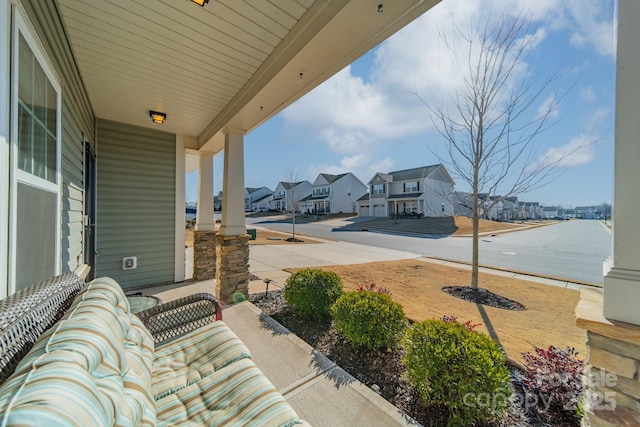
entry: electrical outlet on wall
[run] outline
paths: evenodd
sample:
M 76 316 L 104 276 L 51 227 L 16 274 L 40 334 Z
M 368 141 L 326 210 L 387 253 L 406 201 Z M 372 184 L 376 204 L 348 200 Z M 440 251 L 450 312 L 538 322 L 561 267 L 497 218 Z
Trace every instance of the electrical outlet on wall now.
M 122 261 L 122 269 L 125 270 L 132 270 L 137 268 L 137 257 L 133 256 L 129 256 L 131 257 L 124 257 Z

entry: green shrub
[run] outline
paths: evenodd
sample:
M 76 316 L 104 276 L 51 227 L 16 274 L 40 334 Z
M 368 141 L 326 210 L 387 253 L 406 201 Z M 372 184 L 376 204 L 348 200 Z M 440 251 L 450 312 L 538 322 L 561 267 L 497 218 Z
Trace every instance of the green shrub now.
M 341 279 L 336 273 L 317 269 L 304 269 L 294 273 L 286 280 L 283 291 L 285 299 L 295 313 L 302 317 L 307 318 L 328 319 L 330 315 L 330 307 L 343 294 L 343 287 Z
M 344 293 L 331 308 L 331 312 L 336 330 L 355 347 L 364 347 L 370 349 L 377 349 L 383 347 L 393 347 L 397 345 L 404 334 L 408 323 L 402 306 L 391 299 L 388 294 L 365 290 Z
M 489 421 L 500 415 L 508 408 L 511 392 L 509 387 L 510 373 L 505 364 L 505 357 L 498 345 L 486 335 L 478 332 L 470 331 L 461 323 L 438 320 L 429 320 L 414 324 L 408 331 L 403 342 L 406 352 L 403 361 L 408 371 L 408 377 L 423 399 L 426 405 L 435 405 L 447 408 L 449 415 L 448 426 L 471 425 L 477 422 L 482 423 Z

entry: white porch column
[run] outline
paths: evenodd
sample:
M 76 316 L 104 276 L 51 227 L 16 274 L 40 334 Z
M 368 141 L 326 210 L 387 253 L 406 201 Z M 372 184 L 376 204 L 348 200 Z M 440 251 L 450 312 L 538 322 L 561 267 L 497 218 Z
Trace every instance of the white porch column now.
M 223 185 L 222 216 L 221 225 L 216 240 L 216 295 L 221 302 L 228 303 L 236 303 L 247 299 L 249 286 L 249 236 L 245 227 L 243 135 L 241 131 L 230 129 L 225 129 Z
M 246 234 L 246 230 L 244 212 L 244 167 L 243 144 L 243 132 L 233 129 L 227 129 L 225 133 L 224 156 L 223 186 L 222 215 L 221 224 L 219 232 L 224 236 L 238 236 Z
M 215 228 L 214 215 L 213 211 L 214 207 L 213 184 L 213 154 L 206 152 L 199 152 L 199 169 L 198 192 L 195 231 L 213 231 Z
M 637 307 L 640 300 L 640 229 L 636 212 L 640 204 L 640 192 L 638 167 L 640 161 L 640 84 L 637 79 L 640 68 L 640 28 L 636 25 L 640 17 L 640 3 L 635 0 L 618 0 L 618 29 L 616 97 L 613 239 L 613 253 L 610 270 L 605 273 L 603 291 L 581 289 L 581 299 L 576 309 L 576 325 L 586 330 L 587 344 L 587 358 L 585 362 L 585 381 L 584 418 L 581 425 L 592 426 L 637 425 L 640 417 L 640 312 Z
M 640 325 L 640 224 L 638 216 L 640 205 L 640 187 L 637 183 L 640 179 L 640 83 L 638 79 L 640 72 L 640 51 L 637 46 L 640 41 L 640 3 L 634 0 L 619 0 L 616 84 L 615 151 L 613 218 L 613 250 L 611 270 L 604 276 L 604 314 L 607 318 Z

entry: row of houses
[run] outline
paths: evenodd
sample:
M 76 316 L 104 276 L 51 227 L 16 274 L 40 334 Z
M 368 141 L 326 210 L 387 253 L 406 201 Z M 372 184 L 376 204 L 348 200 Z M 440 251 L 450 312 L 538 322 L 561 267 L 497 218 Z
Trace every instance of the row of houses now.
M 350 213 L 365 216 L 389 217 L 394 216 L 450 216 L 454 214 L 454 207 L 451 196 L 453 192 L 454 182 L 442 164 L 433 165 L 385 173 L 378 172 L 366 185 L 351 172 L 336 175 L 324 173 L 319 174 L 312 183 L 306 180 L 297 182 L 280 181 L 273 191 L 266 187 L 246 188 L 244 198 L 246 212 L 279 211 L 289 211 L 295 208 L 296 212 L 313 214 Z M 217 208 L 222 199 L 221 194 L 216 199 Z
M 486 219 L 503 221 L 518 220 L 555 219 L 605 219 L 611 217 L 611 206 L 604 204 L 597 206 L 581 206 L 573 208 L 566 208 L 555 206 L 544 206 L 538 202 L 533 202 L 519 201 L 517 196 L 510 197 L 494 196 L 489 196 L 480 193 L 479 197 L 480 215 Z M 456 192 L 454 196 L 454 206 L 455 214 L 469 216 L 471 215 L 472 198 L 470 193 Z
M 386 173 L 378 172 L 365 184 L 352 173 L 334 174 L 320 173 L 312 183 L 306 180 L 295 182 L 280 181 L 274 191 L 267 187 L 245 187 L 244 200 L 246 212 L 287 211 L 294 209 L 299 213 L 314 214 L 347 213 L 376 217 L 430 217 L 460 215 L 471 216 L 472 198 L 471 193 L 453 191 L 455 183 L 446 169 L 442 164 L 431 165 Z M 553 206 L 544 206 L 539 202 L 520 201 L 517 196 L 507 197 L 496 195 L 479 194 L 480 216 L 486 219 L 503 221 L 547 219 L 558 218 L 604 219 L 611 209 L 608 205 L 594 206 L 584 206 L 569 209 Z M 221 210 L 222 193 L 214 198 L 214 209 Z

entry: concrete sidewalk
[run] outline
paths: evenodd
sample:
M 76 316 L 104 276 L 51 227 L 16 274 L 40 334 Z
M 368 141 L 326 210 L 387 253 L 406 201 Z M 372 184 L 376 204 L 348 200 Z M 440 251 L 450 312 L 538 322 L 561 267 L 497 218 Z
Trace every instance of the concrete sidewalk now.
M 407 417 L 393 405 L 364 385 L 270 317 L 265 315 L 251 303 L 245 302 L 223 310 L 223 320 L 241 339 L 247 346 L 252 354 L 252 359 L 279 390 L 294 408 L 300 417 L 317 427 L 324 426 L 406 426 L 419 424 Z

